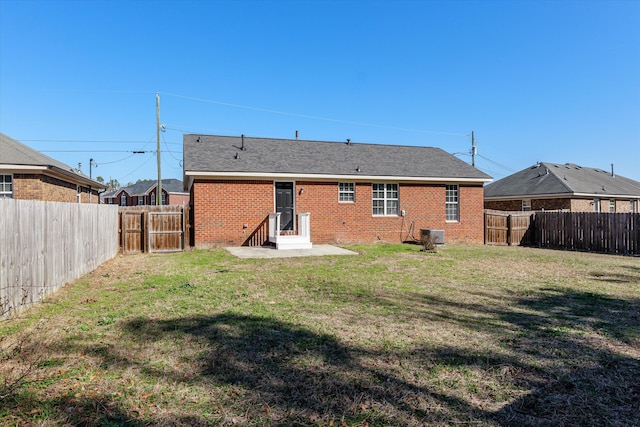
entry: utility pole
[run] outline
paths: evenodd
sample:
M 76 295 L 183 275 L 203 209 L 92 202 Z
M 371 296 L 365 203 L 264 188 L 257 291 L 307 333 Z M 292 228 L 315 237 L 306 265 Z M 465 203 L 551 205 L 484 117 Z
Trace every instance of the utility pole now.
M 90 179 L 92 179 L 92 167 L 94 164 L 97 168 L 98 166 L 98 165 L 94 160 L 93 158 L 90 158 Z
M 474 136 L 474 132 L 473 130 L 471 134 L 472 144 L 471 154 L 472 158 L 472 166 L 475 167 L 475 157 L 477 153 L 477 148 Z
M 162 194 L 161 171 L 160 132 L 160 98 L 158 92 L 156 92 L 156 108 L 157 130 L 157 160 L 158 178 L 156 196 L 156 205 L 160 206 L 162 203 Z

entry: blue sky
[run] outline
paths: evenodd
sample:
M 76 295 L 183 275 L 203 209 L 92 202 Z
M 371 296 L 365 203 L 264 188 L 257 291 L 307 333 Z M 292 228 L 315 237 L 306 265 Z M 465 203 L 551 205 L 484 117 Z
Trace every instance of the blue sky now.
M 616 173 L 640 181 L 640 1 L 308 1 L 57 1 L 1 0 L 0 5 L 0 131 L 70 165 L 83 164 L 82 170 L 88 174 L 90 157 L 98 164 L 92 175 L 118 179 L 121 183 L 157 177 L 155 92 L 160 92 L 162 132 L 162 177 L 181 179 L 182 135 L 188 133 L 294 138 L 297 129 L 301 139 L 437 146 L 469 162 L 472 129 L 478 144 L 477 167 L 497 179 L 541 161 L 578 164 L 608 170 L 614 162 Z

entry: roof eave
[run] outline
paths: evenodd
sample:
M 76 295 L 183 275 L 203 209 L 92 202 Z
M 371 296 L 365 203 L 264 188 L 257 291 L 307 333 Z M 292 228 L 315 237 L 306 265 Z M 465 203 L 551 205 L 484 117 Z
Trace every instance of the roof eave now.
M 391 176 L 355 174 L 342 175 L 338 174 L 319 174 L 297 173 L 276 173 L 254 172 L 221 172 L 199 171 L 191 171 L 185 170 L 184 175 L 189 178 L 189 188 L 193 179 L 198 177 L 205 178 L 236 179 L 243 179 L 252 180 L 261 178 L 270 180 L 275 179 L 336 180 L 363 181 L 382 181 L 421 182 L 432 182 L 436 183 L 451 182 L 459 183 L 461 182 L 482 184 L 492 181 L 492 178 L 447 177 L 429 177 L 397 176 Z
M 0 171 L 13 173 L 30 172 L 48 173 L 59 178 L 63 178 L 76 184 L 83 184 L 96 189 L 106 189 L 106 186 L 89 178 L 86 178 L 70 171 L 67 171 L 56 166 L 50 165 L 30 165 L 8 164 L 0 164 Z
M 33 171 L 37 170 L 42 171 L 47 170 L 46 166 L 23 165 L 13 164 L 0 164 L 0 170 L 13 173 L 20 172 L 26 170 Z
M 55 174 L 63 176 L 69 178 L 75 182 L 79 184 L 84 184 L 92 188 L 99 189 L 107 189 L 106 185 L 100 183 L 89 178 L 77 174 L 73 172 L 62 169 L 55 166 L 48 166 L 48 170 Z
M 483 198 L 487 201 L 511 200 L 520 199 L 541 199 L 564 198 L 605 198 L 609 197 L 618 199 L 621 198 L 625 198 L 640 199 L 640 196 L 625 194 L 614 194 L 592 193 L 577 193 L 561 193 L 539 194 L 506 195 L 504 196 L 486 196 Z

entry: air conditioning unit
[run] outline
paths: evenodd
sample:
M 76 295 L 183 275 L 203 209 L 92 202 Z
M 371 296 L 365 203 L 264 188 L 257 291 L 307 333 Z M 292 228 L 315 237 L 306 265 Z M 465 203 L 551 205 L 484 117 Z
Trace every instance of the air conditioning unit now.
M 435 243 L 439 245 L 444 245 L 445 243 L 444 230 L 424 229 L 420 229 L 421 237 L 421 238 L 426 237 L 430 237 L 434 239 L 435 239 Z

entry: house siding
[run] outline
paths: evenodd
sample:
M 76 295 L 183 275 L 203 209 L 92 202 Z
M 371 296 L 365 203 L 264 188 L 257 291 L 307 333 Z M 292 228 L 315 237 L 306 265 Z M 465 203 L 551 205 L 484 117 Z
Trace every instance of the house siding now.
M 295 201 L 297 213 L 307 212 L 311 213 L 311 242 L 316 243 L 348 243 L 399 242 L 407 238 L 409 227 L 413 223 L 413 237 L 420 238 L 420 228 L 444 229 L 446 242 L 483 243 L 483 187 L 479 185 L 459 185 L 460 222 L 449 222 L 445 221 L 445 184 L 399 184 L 399 207 L 406 212 L 406 216 L 372 216 L 372 183 L 356 183 L 355 202 L 338 202 L 338 182 L 295 181 Z M 269 214 L 274 211 L 274 182 L 270 180 L 251 181 L 231 180 L 195 180 L 191 188 L 194 220 L 194 236 L 196 246 L 238 246 L 243 244 L 251 233 L 256 230 Z
M 46 175 L 36 174 L 13 174 L 13 197 L 16 199 L 48 201 L 65 202 L 78 203 L 78 192 L 76 184 Z M 99 198 L 97 190 L 86 187 L 80 187 L 81 194 L 80 203 L 99 203 Z

